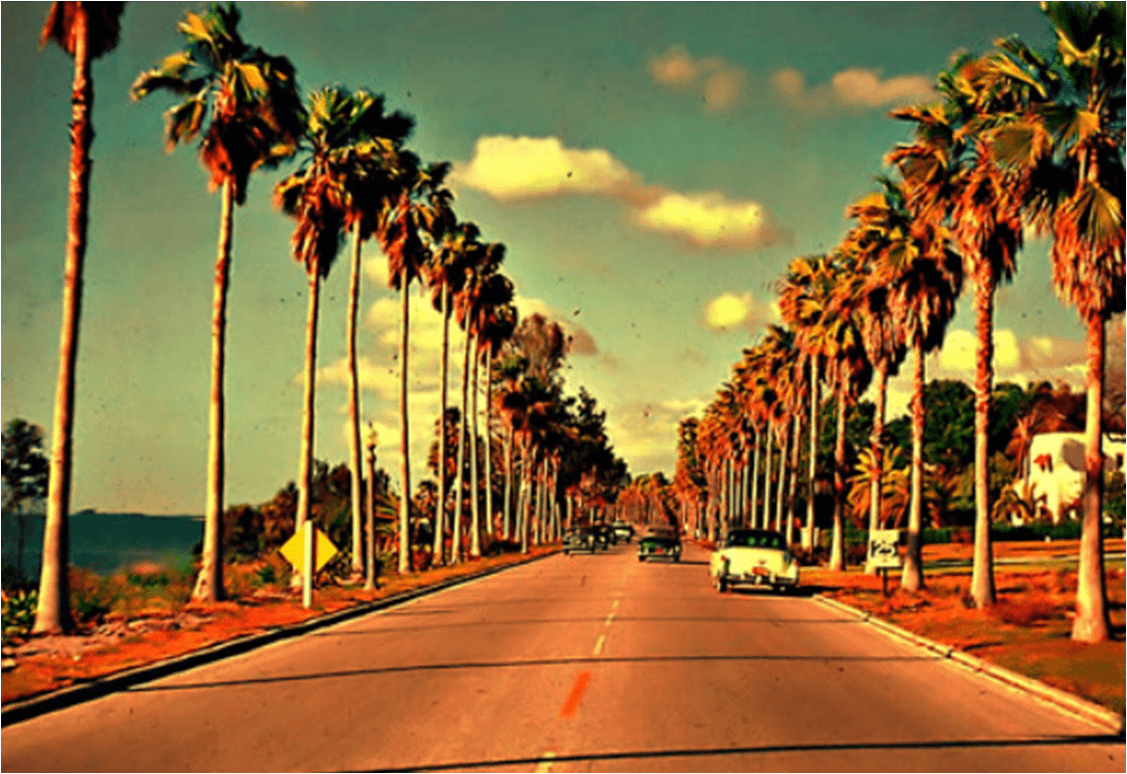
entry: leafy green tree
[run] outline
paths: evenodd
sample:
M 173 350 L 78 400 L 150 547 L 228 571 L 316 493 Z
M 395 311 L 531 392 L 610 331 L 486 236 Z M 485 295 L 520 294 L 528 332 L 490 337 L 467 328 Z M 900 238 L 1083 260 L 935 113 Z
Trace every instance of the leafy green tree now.
M 3 484 L 3 511 L 15 516 L 17 525 L 17 551 L 16 574 L 17 582 L 22 586 L 25 580 L 23 569 L 23 554 L 26 535 L 26 521 L 32 507 L 41 503 L 48 493 L 49 463 L 42 451 L 43 433 L 39 426 L 19 418 L 14 418 L 5 427 L 3 434 L 2 478 Z
M 249 175 L 258 168 L 273 167 L 294 154 L 301 131 L 302 110 L 292 64 L 284 57 L 273 56 L 245 42 L 237 29 L 241 17 L 234 5 L 212 7 L 203 15 L 188 11 L 177 29 L 187 39 L 187 49 L 166 57 L 158 67 L 140 75 L 130 90 L 135 101 L 162 89 L 184 99 L 166 113 L 166 139 L 169 150 L 200 138 L 200 159 L 210 175 L 211 188 L 222 188 L 219 242 L 213 289 L 208 465 L 202 566 L 192 599 L 210 602 L 224 598 L 221 545 L 225 466 L 225 348 L 228 294 L 233 234 L 233 206 L 245 204 Z

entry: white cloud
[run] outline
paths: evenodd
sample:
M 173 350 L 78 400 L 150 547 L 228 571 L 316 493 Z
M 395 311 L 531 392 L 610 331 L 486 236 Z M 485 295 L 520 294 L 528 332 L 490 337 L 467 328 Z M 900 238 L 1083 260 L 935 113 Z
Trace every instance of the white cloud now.
M 794 68 L 784 68 L 769 76 L 769 82 L 779 96 L 792 107 L 809 112 L 819 112 L 841 107 L 866 109 L 888 107 L 927 101 L 936 98 L 931 79 L 922 75 L 904 75 L 882 79 L 880 69 L 850 68 L 834 74 L 829 83 L 807 88 L 804 73 Z
M 736 293 L 728 291 L 710 300 L 704 307 L 704 325 L 710 329 L 721 331 L 742 327 L 753 331 L 771 321 L 780 320 L 777 304 L 774 300 L 767 304 L 757 301 L 750 292 Z
M 674 235 L 703 248 L 757 248 L 790 238 L 789 232 L 777 226 L 769 211 L 761 203 L 751 200 L 730 200 L 722 192 L 681 193 L 656 186 L 644 186 L 639 174 L 625 167 L 605 150 L 577 150 L 567 148 L 555 137 L 541 138 L 494 136 L 479 138 L 473 160 L 458 167 L 457 180 L 504 201 L 540 196 L 569 193 L 599 194 L 618 199 L 631 209 L 633 221 L 640 226 Z M 386 268 L 373 260 L 366 263 L 366 273 L 373 282 L 386 284 Z M 716 100 L 722 104 L 728 91 L 718 87 Z
M 715 57 L 694 59 L 683 46 L 674 45 L 663 55 L 650 60 L 649 69 L 656 83 L 670 89 L 683 90 L 695 85 L 703 78 L 703 93 L 705 110 L 709 112 L 722 112 L 735 104 L 741 96 L 746 78 L 743 70 Z
M 572 192 L 583 193 L 606 192 L 633 185 L 637 179 L 635 174 L 604 149 L 567 149 L 557 137 L 536 138 L 500 135 L 479 137 L 473 156 L 467 164 L 458 166 L 454 178 L 456 182 L 487 193 L 500 200 L 512 200 Z
M 974 374 L 976 367 L 977 337 L 973 333 L 963 330 L 948 331 L 939 355 L 940 366 L 950 371 Z M 1018 365 L 1021 356 L 1018 349 L 1016 336 L 1011 329 L 995 329 L 993 334 L 994 348 L 994 368 L 1000 370 Z
M 703 397 L 693 397 L 684 399 L 670 399 L 649 403 L 637 401 L 612 406 L 607 409 L 607 428 L 617 454 L 627 461 L 633 474 L 663 470 L 670 479 L 674 475 L 676 462 L 677 435 L 680 421 L 686 417 L 701 414 L 709 401 Z
M 776 227 L 765 208 L 757 202 L 748 200 L 729 200 L 719 192 L 692 194 L 669 192 L 663 194 L 653 202 L 639 211 L 636 216 L 637 222 L 646 227 L 680 236 L 699 246 L 710 247 L 752 247 L 769 245 L 787 236 L 784 231 Z
M 927 101 L 935 98 L 936 94 L 932 86 L 933 79 L 920 75 L 904 75 L 882 80 L 879 70 L 856 68 L 851 68 L 835 74 L 831 81 L 833 92 L 843 104 L 876 108 L 886 106 L 908 104 Z

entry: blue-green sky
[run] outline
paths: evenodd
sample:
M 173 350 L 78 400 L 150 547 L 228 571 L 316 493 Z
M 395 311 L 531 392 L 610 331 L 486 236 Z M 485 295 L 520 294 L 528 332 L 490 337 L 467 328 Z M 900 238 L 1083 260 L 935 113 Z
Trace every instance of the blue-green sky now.
M 244 5 L 241 31 L 248 40 L 294 61 L 303 91 L 334 83 L 373 89 L 418 120 L 411 145 L 424 159 L 456 162 L 457 213 L 508 248 L 505 270 L 516 284 L 524 311 L 547 311 L 567 325 L 576 345 L 566 374 L 569 392 L 585 386 L 608 412 L 612 440 L 634 473 L 673 469 L 676 422 L 708 402 L 736 359 L 772 318 L 773 286 L 792 257 L 830 249 L 844 235 L 844 206 L 873 188 L 883 154 L 907 136 L 907 127 L 886 117 L 890 107 L 927 99 L 936 74 L 958 48 L 982 52 L 999 36 L 1017 33 L 1038 48 L 1052 43 L 1036 4 L 662 3 L 563 4 L 255 3 Z M 128 4 L 119 48 L 95 64 L 94 163 L 77 394 L 73 507 L 199 514 L 204 498 L 211 292 L 220 207 L 192 147 L 165 153 L 160 130 L 170 99 L 160 94 L 133 104 L 127 90 L 136 75 L 183 46 L 175 25 L 189 6 L 178 3 Z M 71 62 L 59 49 L 36 50 L 46 3 L 2 4 L 2 419 L 21 416 L 50 429 L 56 368 L 65 231 Z M 260 502 L 296 475 L 298 454 L 306 282 L 289 251 L 290 222 L 271 208 L 270 191 L 285 170 L 254 176 L 247 204 L 236 213 L 229 324 L 227 502 Z M 1074 314 L 1051 292 L 1045 242 L 1029 242 L 1015 284 L 1001 292 L 997 312 L 999 378 L 1079 378 L 1084 336 Z M 378 250 L 365 248 L 364 414 L 381 428 L 380 462 L 397 470 L 393 346 L 397 320 Z M 321 317 L 316 455 L 335 463 L 346 459 L 343 373 L 346 266 L 339 264 L 327 282 Z M 413 469 L 418 477 L 437 411 L 437 317 L 419 304 L 413 322 Z M 966 294 L 944 352 L 932 359 L 934 376 L 969 373 L 970 294 Z M 893 383 L 892 413 L 905 405 L 905 384 Z

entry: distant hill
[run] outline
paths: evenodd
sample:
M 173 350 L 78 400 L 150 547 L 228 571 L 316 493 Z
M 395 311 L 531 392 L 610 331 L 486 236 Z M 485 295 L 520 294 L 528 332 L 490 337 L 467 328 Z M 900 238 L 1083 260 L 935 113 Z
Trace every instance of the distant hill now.
M 70 563 L 103 574 L 108 574 L 142 560 L 152 561 L 175 567 L 186 566 L 192 560 L 192 548 L 203 539 L 203 520 L 201 516 L 154 516 L 132 513 L 102 513 L 89 509 L 72 514 L 70 521 Z M 24 575 L 32 577 L 38 576 L 45 516 L 30 514 L 27 518 L 23 561 Z M 16 516 L 4 512 L 0 517 L 0 541 L 4 568 L 15 567 L 18 547 L 18 532 Z

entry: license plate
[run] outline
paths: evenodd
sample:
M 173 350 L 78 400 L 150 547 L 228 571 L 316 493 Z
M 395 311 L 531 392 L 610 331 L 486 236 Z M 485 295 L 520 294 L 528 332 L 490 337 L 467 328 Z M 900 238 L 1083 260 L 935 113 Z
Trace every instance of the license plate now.
M 654 553 L 659 553 L 657 554 L 663 553 L 663 549 L 661 547 L 657 547 L 654 549 Z
M 763 567 L 754 567 L 752 571 L 753 575 L 760 576 L 768 576 L 769 572 L 767 568 Z

